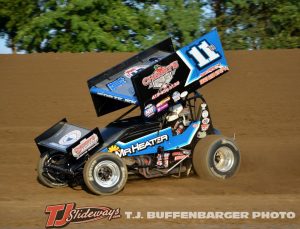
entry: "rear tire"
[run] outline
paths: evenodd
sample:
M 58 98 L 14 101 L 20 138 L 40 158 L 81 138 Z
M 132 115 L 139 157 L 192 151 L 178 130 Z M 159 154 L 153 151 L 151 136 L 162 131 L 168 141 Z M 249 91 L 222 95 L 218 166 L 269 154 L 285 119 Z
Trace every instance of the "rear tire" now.
M 121 191 L 124 187 L 127 181 L 128 175 L 127 167 L 125 163 L 121 158 L 114 154 L 110 153 L 96 153 L 86 162 L 83 173 L 84 181 L 90 191 L 98 195 L 112 195 L 117 193 Z
M 194 149 L 193 156 L 193 166 L 194 170 L 199 177 L 207 179 L 211 179 L 224 180 L 229 178 L 236 174 L 239 168 L 241 158 L 239 150 L 237 146 L 233 140 L 219 135 L 209 135 L 197 143 Z
M 38 163 L 37 169 L 38 175 L 38 180 L 45 186 L 53 188 L 64 187 L 68 186 L 68 184 L 62 175 L 60 178 L 58 174 L 55 174 L 55 172 L 45 168 L 45 165 L 50 164 L 59 165 L 57 164 L 64 163 L 64 160 L 65 156 L 63 153 L 56 152 L 52 153 L 46 153 L 42 155 Z

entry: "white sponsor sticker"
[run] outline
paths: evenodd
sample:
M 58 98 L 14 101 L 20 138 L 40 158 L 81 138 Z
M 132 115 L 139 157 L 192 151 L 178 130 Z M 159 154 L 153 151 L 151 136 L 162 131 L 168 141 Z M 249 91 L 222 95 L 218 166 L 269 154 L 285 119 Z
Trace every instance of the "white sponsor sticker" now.
M 144 116 L 150 118 L 148 117 L 152 117 L 156 112 L 156 108 L 153 104 L 149 104 L 145 107 L 144 112 Z
M 209 118 L 204 118 L 202 121 L 203 124 L 209 124 L 210 120 Z
M 176 102 L 180 100 L 180 93 L 177 91 L 175 91 L 172 95 L 172 100 L 173 98 L 174 102 Z
M 79 139 L 80 139 L 81 135 L 81 132 L 78 130 L 74 130 L 70 132 L 65 135 L 60 139 L 58 143 L 61 145 L 70 145 L 74 143 Z
M 188 94 L 188 93 L 189 92 L 186 91 L 182 92 L 180 96 L 181 98 L 185 98 Z
M 207 118 L 209 113 L 208 112 L 207 110 L 203 110 L 202 112 L 202 116 L 203 118 Z

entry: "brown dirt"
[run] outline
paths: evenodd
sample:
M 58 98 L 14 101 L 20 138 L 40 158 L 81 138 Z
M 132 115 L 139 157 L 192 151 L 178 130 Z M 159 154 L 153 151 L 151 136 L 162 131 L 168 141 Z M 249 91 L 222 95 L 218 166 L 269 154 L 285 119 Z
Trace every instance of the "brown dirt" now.
M 202 90 L 209 104 L 215 126 L 222 130 L 224 135 L 231 136 L 235 133 L 242 153 L 242 163 L 239 175 L 225 182 L 216 182 L 200 180 L 195 177 L 176 179 L 172 177 L 148 180 L 130 180 L 122 192 L 117 195 L 105 197 L 92 195 L 84 190 L 74 190 L 70 188 L 58 189 L 46 188 L 37 182 L 35 169 L 39 153 L 32 139 L 63 117 L 67 117 L 70 122 L 91 128 L 104 125 L 114 119 L 113 114 L 97 119 L 86 84 L 87 79 L 132 55 L 127 53 L 117 54 L 42 54 L 20 55 L 0 55 L 0 144 L 1 148 L 0 161 L 0 228 L 43 228 L 48 217 L 44 213 L 45 205 L 74 202 L 79 206 L 109 206 L 115 208 L 120 207 L 122 211 L 185 211 L 294 211 L 297 215 L 296 219 L 290 220 L 173 220 L 126 220 L 125 215 L 122 219 L 110 221 L 102 220 L 91 223 L 77 225 L 73 224 L 70 228 L 88 227 L 99 228 L 103 227 L 120 228 L 138 226 L 145 228 L 156 227 L 167 227 L 180 228 L 186 224 L 190 227 L 221 228 L 251 228 L 262 227 L 266 228 L 299 227 L 300 221 L 300 152 L 300 113 L 300 82 L 300 50 L 274 50 L 272 51 L 230 51 L 226 53 L 231 71 Z

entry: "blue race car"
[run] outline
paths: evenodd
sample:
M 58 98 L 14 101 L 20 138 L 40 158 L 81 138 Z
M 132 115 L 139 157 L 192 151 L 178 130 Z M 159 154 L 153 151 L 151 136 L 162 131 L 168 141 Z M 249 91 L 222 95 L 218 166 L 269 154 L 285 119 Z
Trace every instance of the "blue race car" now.
M 91 192 L 102 195 L 110 195 L 123 190 L 129 175 L 136 175 L 148 178 L 153 178 L 171 175 L 176 176 L 188 176 L 192 171 L 202 178 L 221 179 L 228 179 L 237 172 L 240 162 L 240 152 L 234 140 L 220 135 L 220 131 L 214 128 L 207 103 L 204 98 L 197 90 L 207 83 L 212 81 L 229 70 L 216 29 L 178 50 L 174 50 L 171 39 L 166 40 L 136 55 L 116 66 L 88 80 L 88 85 L 97 115 L 102 116 L 125 107 L 132 106 L 126 113 L 105 127 L 91 130 L 68 123 L 64 118 L 35 139 L 40 155 L 38 167 L 38 177 L 42 184 L 51 187 L 75 186 L 84 182 Z M 140 114 L 136 116 L 131 115 L 135 109 L 140 110 Z

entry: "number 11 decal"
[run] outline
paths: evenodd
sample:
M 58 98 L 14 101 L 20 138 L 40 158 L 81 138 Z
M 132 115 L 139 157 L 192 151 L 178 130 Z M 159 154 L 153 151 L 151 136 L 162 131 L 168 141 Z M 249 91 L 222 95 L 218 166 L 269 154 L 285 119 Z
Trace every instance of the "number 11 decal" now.
M 213 45 L 209 45 L 207 41 L 206 40 L 202 40 L 197 46 L 193 46 L 188 52 L 188 54 L 190 54 L 196 62 L 200 69 L 216 60 L 221 57 L 219 53 L 215 51 L 215 47 Z

